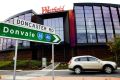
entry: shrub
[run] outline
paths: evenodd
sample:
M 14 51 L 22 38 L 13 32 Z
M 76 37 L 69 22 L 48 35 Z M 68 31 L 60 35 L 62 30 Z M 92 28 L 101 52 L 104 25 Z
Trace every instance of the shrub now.
M 57 67 L 55 68 L 59 70 L 60 69 L 68 69 L 68 64 L 64 62 L 63 63 L 59 63 L 61 64 Z
M 11 61 L 0 61 L 0 68 L 1 68 L 5 66 L 7 66 L 11 64 Z
M 41 61 L 31 60 L 18 60 L 17 63 L 16 68 L 17 66 L 17 69 L 29 70 L 32 69 L 41 69 Z M 0 61 L 0 69 L 7 69 L 5 70 L 9 69 L 10 69 L 10 70 L 14 68 L 14 61 Z

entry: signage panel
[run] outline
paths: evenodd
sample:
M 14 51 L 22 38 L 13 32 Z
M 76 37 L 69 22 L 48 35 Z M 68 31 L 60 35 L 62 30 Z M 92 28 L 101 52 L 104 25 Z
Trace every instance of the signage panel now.
M 19 25 L 22 27 L 22 26 L 30 29 L 38 30 L 44 32 L 55 34 L 55 29 L 52 28 L 47 26 L 35 23 L 27 21 L 20 19 L 14 19 L 14 24 Z
M 58 35 L 49 33 L 36 30 L 29 29 L 24 27 L 19 26 L 6 23 L 0 23 L 0 37 L 3 37 L 17 39 L 24 40 L 38 42 L 45 43 L 56 44 L 60 43 L 61 40 Z
M 63 12 L 64 10 L 64 6 L 56 7 L 51 8 L 50 6 L 45 6 L 47 7 L 42 7 L 42 14 L 55 12 Z

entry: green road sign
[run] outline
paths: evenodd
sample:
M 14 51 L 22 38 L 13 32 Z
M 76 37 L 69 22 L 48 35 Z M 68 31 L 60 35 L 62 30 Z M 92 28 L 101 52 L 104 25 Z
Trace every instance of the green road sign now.
M 36 42 L 46 43 L 55 44 L 59 44 L 61 40 L 59 36 L 55 34 L 48 33 L 36 30 L 23 27 L 19 26 L 6 23 L 0 23 L 0 37 L 2 37 L 16 39 L 24 40 Z

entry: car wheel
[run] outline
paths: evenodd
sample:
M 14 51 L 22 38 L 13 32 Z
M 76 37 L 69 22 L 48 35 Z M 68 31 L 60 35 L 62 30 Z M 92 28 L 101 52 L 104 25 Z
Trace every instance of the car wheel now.
M 74 71 L 76 74 L 80 74 L 82 71 L 83 70 L 79 67 L 76 67 L 75 66 Z
M 105 66 L 104 68 L 104 72 L 108 74 L 112 73 L 113 72 L 113 68 L 110 66 Z

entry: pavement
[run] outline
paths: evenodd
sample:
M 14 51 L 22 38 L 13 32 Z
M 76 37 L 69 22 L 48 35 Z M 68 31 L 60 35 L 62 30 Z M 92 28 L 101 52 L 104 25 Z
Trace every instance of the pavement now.
M 53 79 L 56 80 L 120 80 L 120 78 L 108 77 L 61 77 L 57 76 Z M 42 77 L 30 79 L 27 80 L 53 80 L 52 77 L 48 76 L 46 77 Z
M 56 76 L 55 75 L 54 80 L 120 80 L 120 78 L 114 77 L 66 77 Z M 25 77 L 21 76 L 23 77 L 19 76 L 16 76 L 16 80 L 53 80 L 52 76 L 48 76 L 38 77 Z M 0 80 L 12 80 L 13 77 L 11 76 L 3 76 Z
M 53 80 L 52 77 L 51 73 L 50 75 L 47 75 L 49 74 L 47 73 L 52 71 L 48 69 L 44 70 L 46 69 L 42 70 L 32 70 L 30 74 L 29 71 L 25 71 L 26 74 L 22 74 L 21 76 L 19 75 L 16 76 L 16 80 Z M 85 76 L 81 75 L 75 76 L 64 76 L 58 75 L 60 76 L 56 75 L 54 79 L 55 80 L 68 80 L 66 79 L 71 80 L 120 80 L 120 79 L 119 75 L 118 77 L 107 76 L 103 75 L 105 76 L 91 76 L 93 75 Z M 0 80 L 13 80 L 13 75 L 12 74 L 10 75 L 4 74 L 6 75 L 0 75 Z M 0 70 L 0 71 L 4 71 L 8 72 L 8 71 L 12 72 L 14 71 L 6 70 Z M 22 72 L 22 70 L 18 70 L 15 72 Z M 61 71 L 65 71 L 63 70 L 58 70 Z M 56 70 L 54 71 L 59 71 L 57 70 Z M 118 69 L 120 69 L 119 67 Z

